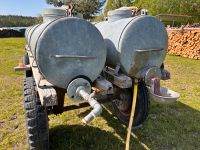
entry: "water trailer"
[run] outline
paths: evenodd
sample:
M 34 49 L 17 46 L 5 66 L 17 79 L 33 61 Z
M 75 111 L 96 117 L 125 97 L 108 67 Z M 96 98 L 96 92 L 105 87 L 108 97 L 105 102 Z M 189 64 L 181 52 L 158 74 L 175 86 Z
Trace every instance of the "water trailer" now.
M 100 115 L 103 110 L 101 104 L 111 102 L 113 107 L 113 112 L 122 123 L 127 125 L 129 121 L 131 112 L 131 106 L 133 102 L 133 95 L 137 96 L 136 106 L 134 116 L 133 128 L 139 128 L 147 117 L 149 112 L 150 103 L 150 99 L 154 99 L 158 102 L 165 103 L 170 103 L 175 101 L 180 96 L 176 92 L 160 86 L 160 80 L 166 80 L 170 78 L 170 73 L 164 69 L 164 60 L 167 52 L 168 38 L 166 30 L 162 23 L 154 17 L 145 15 L 137 16 L 132 16 L 132 12 L 127 8 L 122 8 L 108 12 L 108 21 L 96 23 L 91 23 L 83 19 L 76 17 L 67 17 L 65 10 L 59 9 L 46 9 L 43 13 L 43 23 L 32 26 L 27 29 L 25 34 L 26 42 L 24 60 L 15 70 L 20 70 L 25 71 L 24 88 L 24 105 L 26 116 L 26 122 L 29 141 L 30 149 L 49 149 L 48 114 L 59 114 L 64 112 L 89 106 L 93 107 L 91 112 L 82 119 L 82 124 L 88 124 L 94 119 Z M 65 95 L 71 100 L 76 103 L 72 105 L 64 106 Z M 138 83 L 138 92 L 134 93 L 134 84 Z

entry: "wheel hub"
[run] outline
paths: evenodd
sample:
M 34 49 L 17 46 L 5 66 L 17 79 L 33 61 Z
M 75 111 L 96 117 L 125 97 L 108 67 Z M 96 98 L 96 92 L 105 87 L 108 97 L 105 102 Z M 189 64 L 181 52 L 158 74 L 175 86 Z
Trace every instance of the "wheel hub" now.
M 120 112 L 124 114 L 125 115 L 130 115 L 131 97 L 132 98 L 130 93 L 127 89 L 125 90 L 121 90 L 117 92 L 120 93 L 118 97 L 115 101 L 115 103 Z

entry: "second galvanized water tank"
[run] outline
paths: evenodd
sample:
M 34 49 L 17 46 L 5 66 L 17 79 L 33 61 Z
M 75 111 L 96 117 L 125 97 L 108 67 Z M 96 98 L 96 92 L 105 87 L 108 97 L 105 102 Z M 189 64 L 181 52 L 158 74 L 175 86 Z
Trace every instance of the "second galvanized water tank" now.
M 124 9 L 121 10 L 110 13 L 114 16 L 114 20 L 111 15 L 111 20 L 101 22 L 94 25 L 99 29 L 99 30 L 103 36 L 107 47 L 107 56 L 106 65 L 108 66 L 115 67 L 119 64 L 122 72 L 129 75 L 133 77 L 142 78 L 144 77 L 144 71 L 152 67 L 160 67 L 163 62 L 165 57 L 168 44 L 168 38 L 166 30 L 164 26 L 160 21 L 153 17 L 149 16 L 143 16 L 129 17 L 130 12 Z M 127 16 L 123 14 L 128 13 Z M 120 11 L 123 15 L 119 14 Z M 119 15 L 119 17 L 116 16 Z M 124 18 L 121 17 L 124 16 Z

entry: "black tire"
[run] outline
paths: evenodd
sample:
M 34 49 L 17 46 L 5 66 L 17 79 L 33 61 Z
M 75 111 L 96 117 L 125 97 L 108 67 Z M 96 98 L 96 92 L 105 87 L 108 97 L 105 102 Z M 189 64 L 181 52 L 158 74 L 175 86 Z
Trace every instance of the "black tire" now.
M 28 54 L 27 52 L 25 55 L 24 53 L 23 61 L 25 65 L 29 65 L 30 64 Z M 28 77 L 32 77 L 33 76 L 32 71 L 33 70 L 26 70 L 25 72 L 25 76 Z
M 117 117 L 123 124 L 128 125 L 130 117 L 131 110 L 132 104 L 133 90 L 132 88 L 128 89 L 122 89 L 116 88 L 118 89 L 114 92 L 117 93 L 118 93 L 117 98 L 117 100 L 114 100 L 112 103 L 113 108 L 114 112 Z M 137 98 L 136 107 L 135 111 L 133 127 L 136 128 L 142 125 L 142 124 L 146 119 L 148 115 L 150 107 L 150 102 L 149 98 L 148 91 L 143 81 L 139 81 Z M 123 94 L 123 96 L 120 95 Z
M 27 78 L 26 78 L 24 82 L 24 106 L 26 118 L 26 124 L 28 136 L 28 139 L 30 147 L 31 150 L 45 150 L 49 148 L 49 137 L 48 122 L 48 118 L 47 113 L 44 107 L 42 106 L 41 105 L 36 89 L 34 79 L 31 77 Z

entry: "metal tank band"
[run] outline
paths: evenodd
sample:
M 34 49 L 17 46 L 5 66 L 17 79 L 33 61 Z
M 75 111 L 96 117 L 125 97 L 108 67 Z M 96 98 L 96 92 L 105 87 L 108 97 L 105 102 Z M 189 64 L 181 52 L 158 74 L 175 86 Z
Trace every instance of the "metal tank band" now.
M 25 32 L 25 35 L 26 43 L 28 43 L 28 37 L 30 30 L 35 26 L 31 26 L 27 28 Z
M 27 43 L 30 47 L 30 43 L 32 36 L 33 33 L 40 24 L 36 24 L 38 25 L 33 26 L 29 31 L 27 38 Z

